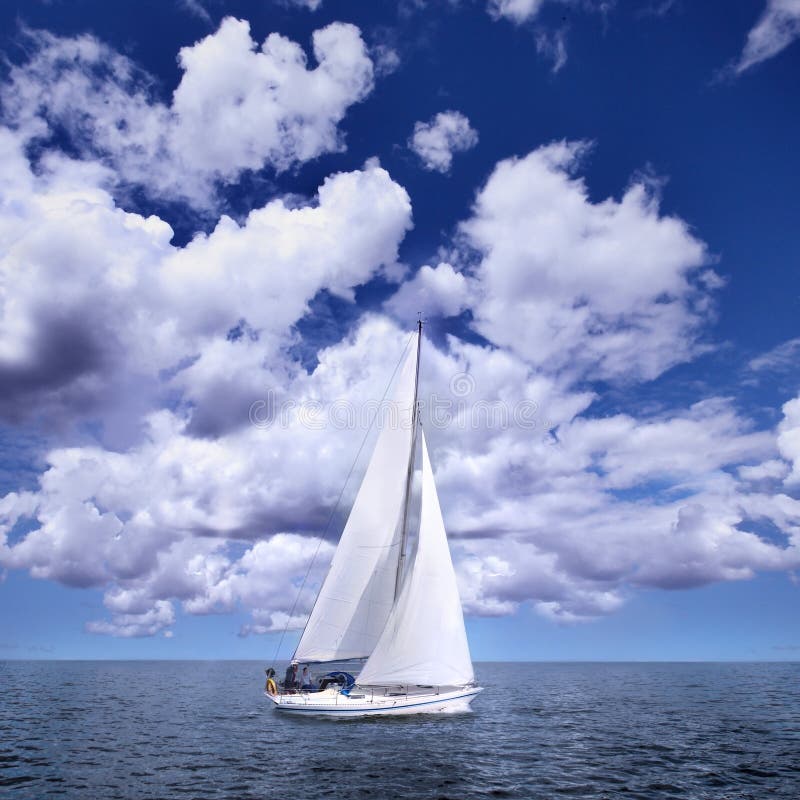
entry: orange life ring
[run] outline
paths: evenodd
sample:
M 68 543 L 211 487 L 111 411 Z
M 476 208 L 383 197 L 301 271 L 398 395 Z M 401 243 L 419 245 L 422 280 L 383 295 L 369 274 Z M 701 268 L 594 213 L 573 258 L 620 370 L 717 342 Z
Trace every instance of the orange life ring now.
M 266 685 L 266 690 L 268 694 L 273 695 L 277 695 L 277 684 L 273 678 L 268 678 Z

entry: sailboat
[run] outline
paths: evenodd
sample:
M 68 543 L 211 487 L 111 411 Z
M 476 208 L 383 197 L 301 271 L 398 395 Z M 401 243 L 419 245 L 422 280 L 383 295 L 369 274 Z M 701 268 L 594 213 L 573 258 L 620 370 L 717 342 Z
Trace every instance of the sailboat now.
M 472 699 L 482 690 L 475 682 L 458 589 L 426 441 L 419 421 L 418 392 L 422 329 L 421 320 L 410 340 L 396 374 L 388 408 L 393 412 L 380 433 L 330 566 L 295 651 L 292 661 L 319 671 L 347 662 L 362 665 L 357 677 L 342 671 L 330 671 L 317 691 L 278 689 L 275 683 L 266 694 L 280 712 L 343 717 L 468 711 Z M 418 535 L 412 552 L 408 552 L 412 487 L 417 449 L 421 450 L 421 492 Z

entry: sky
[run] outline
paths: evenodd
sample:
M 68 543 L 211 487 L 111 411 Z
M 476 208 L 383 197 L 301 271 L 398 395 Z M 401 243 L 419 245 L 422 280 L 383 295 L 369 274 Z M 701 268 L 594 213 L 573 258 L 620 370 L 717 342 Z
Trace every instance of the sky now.
M 426 318 L 421 377 L 422 413 L 475 660 L 796 660 L 800 655 L 800 230 L 796 184 L 800 169 L 800 0 L 693 3 L 677 0 L 387 0 L 370 4 L 329 0 L 5 1 L 0 14 L 0 658 L 281 658 L 290 655 L 335 546 L 375 435 L 368 423 L 418 318 Z

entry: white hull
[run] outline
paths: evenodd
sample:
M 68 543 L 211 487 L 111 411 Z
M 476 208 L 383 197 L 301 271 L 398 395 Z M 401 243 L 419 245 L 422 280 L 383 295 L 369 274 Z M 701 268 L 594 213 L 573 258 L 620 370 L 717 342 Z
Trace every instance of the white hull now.
M 408 692 L 395 691 L 378 688 L 355 687 L 348 696 L 335 689 L 330 689 L 323 692 L 290 694 L 274 696 L 267 694 L 277 710 L 298 715 L 340 717 L 407 715 L 426 713 L 457 713 L 469 711 L 470 702 L 483 688 L 473 686 L 439 690 L 412 690 Z

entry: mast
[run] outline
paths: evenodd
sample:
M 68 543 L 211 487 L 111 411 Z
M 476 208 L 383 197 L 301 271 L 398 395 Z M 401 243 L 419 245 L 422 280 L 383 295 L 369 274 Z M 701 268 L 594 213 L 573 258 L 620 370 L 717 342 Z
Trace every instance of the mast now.
M 400 592 L 402 575 L 406 557 L 406 549 L 408 534 L 408 517 L 410 504 L 411 488 L 413 478 L 418 426 L 418 390 L 422 329 L 423 323 L 420 315 L 418 322 L 418 336 L 416 360 L 416 366 L 412 412 L 412 434 L 404 497 L 400 546 L 395 583 L 394 600 L 396 602 Z

